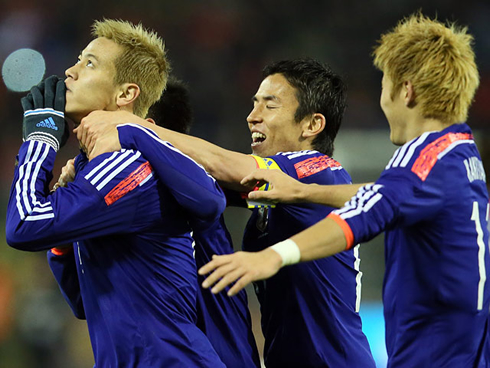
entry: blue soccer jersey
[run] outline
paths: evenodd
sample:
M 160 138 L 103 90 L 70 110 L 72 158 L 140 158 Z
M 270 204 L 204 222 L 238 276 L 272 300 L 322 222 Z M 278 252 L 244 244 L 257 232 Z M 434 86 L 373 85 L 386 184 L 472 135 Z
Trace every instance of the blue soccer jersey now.
M 260 366 L 259 357 L 253 333 L 246 292 L 242 291 L 231 299 L 224 293 L 214 294 L 200 287 L 205 276 L 198 276 L 197 306 L 198 312 L 197 325 L 206 335 L 222 360 L 227 367 L 240 368 L 251 368 Z M 177 181 L 168 187 L 177 189 L 176 198 L 187 210 L 189 216 L 195 242 L 195 260 L 198 269 L 209 262 L 214 254 L 226 254 L 233 253 L 232 241 L 224 222 L 223 216 L 215 217 L 208 215 L 216 212 L 213 208 L 213 201 L 202 202 L 199 197 L 203 190 L 215 195 L 215 188 L 200 187 L 203 179 L 200 175 L 193 174 L 182 178 L 171 179 Z M 117 126 L 122 147 L 130 149 L 139 149 L 143 155 L 151 164 L 158 178 L 176 177 L 169 167 L 182 165 L 177 161 L 169 161 L 167 152 L 172 146 L 167 142 L 162 141 L 151 131 L 136 125 L 129 124 Z M 183 185 L 187 185 L 186 190 L 181 189 Z
M 220 357 L 227 367 L 246 368 L 261 367 L 257 347 L 253 333 L 250 313 L 248 307 L 247 293 L 243 290 L 231 298 L 226 294 L 227 288 L 223 293 L 214 294 L 200 286 L 206 277 L 198 275 L 199 284 L 198 295 L 198 320 L 197 324 L 206 335 Z M 193 224 L 193 236 L 196 242 L 195 251 L 196 264 L 199 268 L 210 262 L 214 254 L 226 254 L 233 253 L 233 248 L 231 238 L 226 228 L 223 217 L 205 229 L 201 229 Z
M 367 340 L 361 329 L 361 320 L 358 313 L 360 301 L 361 275 L 359 268 L 358 246 L 351 250 L 332 257 L 286 267 L 280 270 L 278 274 L 269 279 L 254 284 L 260 305 L 262 317 L 262 328 L 265 339 L 264 356 L 267 368 L 310 367 L 375 367 Z M 280 241 L 284 240 L 316 223 L 331 212 L 332 208 L 321 205 L 306 204 L 278 204 L 274 208 L 264 207 L 254 209 L 245 231 L 243 243 L 244 251 L 258 251 Z M 304 183 L 331 184 L 347 184 L 351 182 L 350 177 L 337 161 L 316 151 L 301 151 L 278 154 L 267 158 L 255 157 L 259 168 L 279 169 Z
M 363 187 L 344 208 L 335 211 L 330 216 L 343 225 L 349 244 L 366 241 L 386 229 L 385 244 L 386 269 L 383 294 L 387 348 L 390 367 L 485 367 L 484 345 L 489 343 L 486 338 L 490 299 L 490 287 L 486 280 L 490 267 L 488 243 L 488 196 L 482 163 L 470 129 L 466 124 L 455 124 L 440 132 L 426 132 L 398 149 L 382 174 L 375 184 Z
M 197 276 L 187 211 L 176 199 L 175 188 L 169 188 L 165 182 L 156 178 L 149 163 L 138 151 L 128 150 L 101 155 L 89 162 L 82 158 L 77 160 L 77 173 L 75 181 L 49 195 L 48 186 L 56 152 L 44 142 L 28 141 L 21 145 L 7 212 L 7 240 L 10 245 L 23 250 L 36 251 L 75 241 L 72 254 L 49 255 L 51 266 L 76 316 L 86 318 L 97 367 L 225 367 L 208 340 L 196 325 L 196 310 Z M 200 195 L 217 210 L 201 216 L 219 217 L 224 207 L 224 198 L 214 182 L 193 162 L 174 149 L 170 153 L 175 160 L 181 160 L 177 167 L 196 168 L 191 177 L 201 174 L 210 180 Z M 172 179 L 178 178 L 182 170 L 176 170 Z

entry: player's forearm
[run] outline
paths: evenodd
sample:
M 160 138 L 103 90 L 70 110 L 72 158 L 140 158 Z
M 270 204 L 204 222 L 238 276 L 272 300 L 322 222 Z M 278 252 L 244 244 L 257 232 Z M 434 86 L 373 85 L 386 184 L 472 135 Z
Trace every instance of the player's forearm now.
M 325 218 L 325 219 L 305 230 L 297 234 L 291 238 L 297 245 L 301 253 L 301 262 L 304 262 L 327 257 L 346 250 L 347 246 L 347 240 L 343 230 L 340 225 L 330 218 Z
M 39 222 L 38 219 L 51 217 L 54 209 L 48 199 L 47 186 L 52 177 L 51 172 L 55 158 L 55 152 L 49 144 L 35 141 L 27 141 L 21 146 L 18 157 L 19 162 L 14 174 L 14 178 L 7 208 L 6 227 L 6 235 L 7 243 L 12 247 L 17 249 L 29 251 L 46 250 L 52 247 L 49 241 L 43 242 L 36 238 L 36 232 L 34 229 Z M 37 170 L 32 170 L 33 167 L 37 167 Z
M 218 180 L 223 185 L 231 189 L 242 190 L 243 188 L 240 184 L 241 179 L 256 167 L 254 161 L 250 156 L 225 149 L 199 138 L 169 130 L 162 127 L 157 126 L 146 121 L 140 120 L 142 125 L 152 130 L 163 140 L 169 142 L 181 151 L 193 159 L 204 167 L 208 173 Z
M 302 184 L 297 194 L 298 199 L 297 202 L 308 202 L 321 204 L 336 208 L 340 208 L 356 194 L 359 188 L 366 184 L 327 185 L 309 184 Z

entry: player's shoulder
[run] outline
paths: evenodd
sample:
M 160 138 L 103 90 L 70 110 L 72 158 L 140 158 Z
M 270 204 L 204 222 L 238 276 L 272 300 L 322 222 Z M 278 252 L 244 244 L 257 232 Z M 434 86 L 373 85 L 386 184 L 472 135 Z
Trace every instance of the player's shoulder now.
M 106 195 L 116 188 L 121 188 L 125 190 L 129 188 L 133 189 L 143 184 L 153 177 L 153 171 L 151 166 L 147 160 L 143 158 L 142 154 L 136 150 L 131 150 L 123 149 L 120 151 L 102 154 L 88 162 L 80 173 L 83 177 L 86 180 L 102 194 Z
M 477 152 L 473 136 L 469 127 L 465 124 L 457 124 L 438 132 L 426 132 L 410 141 L 405 144 L 395 151 L 393 156 L 385 168 L 385 171 L 394 170 L 414 174 L 424 182 L 429 174 L 437 164 L 446 163 L 450 163 L 451 160 L 460 159 L 459 153 L 464 153 L 465 156 L 471 155 L 472 151 Z
M 304 151 L 288 152 L 280 152 L 270 158 L 274 159 L 282 169 L 283 167 L 287 173 L 299 180 L 331 183 L 333 179 L 332 176 L 346 176 L 345 180 L 340 180 L 340 182 L 350 182 L 350 178 L 347 173 L 339 162 L 329 156 L 314 150 L 302 150 Z

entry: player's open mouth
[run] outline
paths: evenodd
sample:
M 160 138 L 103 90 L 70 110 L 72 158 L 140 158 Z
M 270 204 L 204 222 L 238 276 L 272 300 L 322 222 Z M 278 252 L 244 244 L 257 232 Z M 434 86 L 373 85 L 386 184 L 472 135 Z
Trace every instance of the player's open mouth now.
M 252 141 L 251 146 L 253 147 L 259 145 L 263 142 L 265 141 L 266 137 L 265 135 L 259 132 L 253 132 L 252 135 Z

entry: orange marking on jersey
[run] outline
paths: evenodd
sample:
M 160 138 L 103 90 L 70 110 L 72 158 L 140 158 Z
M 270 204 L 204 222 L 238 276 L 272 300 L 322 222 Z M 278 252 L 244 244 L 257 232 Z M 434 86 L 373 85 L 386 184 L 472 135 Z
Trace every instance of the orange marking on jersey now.
M 51 251 L 54 255 L 59 256 L 65 255 L 70 253 L 73 252 L 73 247 L 67 247 L 59 248 L 55 247 L 51 249 Z
M 105 197 L 105 201 L 108 206 L 112 204 L 134 189 L 144 180 L 151 174 L 152 168 L 149 162 L 146 162 L 141 165 L 127 177 L 123 180 L 108 193 Z
M 354 236 L 352 231 L 350 227 L 347 222 L 338 215 L 334 213 L 330 213 L 327 217 L 327 218 L 331 219 L 337 223 L 341 228 L 343 232 L 346 239 L 347 247 L 346 245 L 346 250 L 347 250 L 351 249 L 354 244 Z
M 298 179 L 304 178 L 319 172 L 325 169 L 335 167 L 341 167 L 340 163 L 331 158 L 327 156 L 321 156 L 317 157 L 313 157 L 297 163 L 294 166 L 298 175 Z
M 417 175 L 424 182 L 437 161 L 437 156 L 447 148 L 453 143 L 460 140 L 466 140 L 473 139 L 473 135 L 466 133 L 448 133 L 428 145 L 420 152 L 419 156 L 416 160 L 412 167 L 411 171 Z

